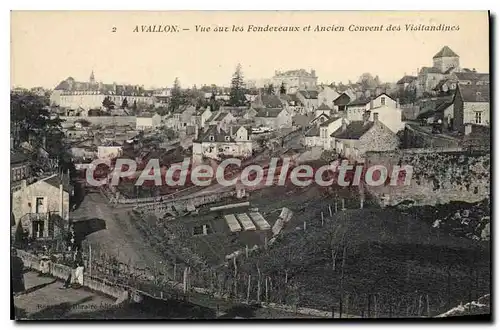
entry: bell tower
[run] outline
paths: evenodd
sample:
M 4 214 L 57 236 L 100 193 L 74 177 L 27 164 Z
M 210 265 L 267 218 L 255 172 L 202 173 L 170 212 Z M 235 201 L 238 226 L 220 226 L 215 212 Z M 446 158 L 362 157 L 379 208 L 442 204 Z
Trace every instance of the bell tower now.
M 95 84 L 95 78 L 93 70 L 92 70 L 89 81 L 90 83 L 91 84 Z

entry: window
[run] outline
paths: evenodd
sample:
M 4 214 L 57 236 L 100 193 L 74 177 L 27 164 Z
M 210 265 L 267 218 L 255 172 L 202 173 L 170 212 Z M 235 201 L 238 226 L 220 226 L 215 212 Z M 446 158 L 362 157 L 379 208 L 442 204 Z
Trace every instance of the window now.
M 385 105 L 385 101 L 386 101 L 384 96 L 383 98 L 382 96 L 381 101 L 381 105 Z
M 210 141 L 214 141 L 214 136 L 209 136 L 209 139 Z
M 481 124 L 482 122 L 482 112 L 475 112 L 475 123 L 477 124 Z
M 230 141 L 230 136 L 225 136 L 225 141 Z

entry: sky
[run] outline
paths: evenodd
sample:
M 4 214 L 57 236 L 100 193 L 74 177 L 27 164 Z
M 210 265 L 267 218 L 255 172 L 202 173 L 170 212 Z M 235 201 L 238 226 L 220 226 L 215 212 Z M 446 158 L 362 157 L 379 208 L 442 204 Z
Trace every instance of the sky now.
M 192 11 L 149 12 L 145 11 L 12 11 L 11 16 L 11 86 L 53 88 L 61 81 L 70 76 L 79 81 L 87 81 L 93 70 L 97 82 L 139 84 L 148 88 L 172 86 L 175 77 L 179 78 L 182 87 L 200 86 L 214 84 L 228 86 L 236 65 L 240 62 L 245 79 L 271 78 L 276 70 L 315 69 L 320 82 L 341 82 L 356 81 L 362 73 L 369 72 L 386 82 L 395 82 L 405 74 L 416 74 L 417 68 L 432 65 L 432 58 L 445 44 L 459 55 L 462 67 L 475 68 L 480 72 L 489 72 L 489 24 L 487 11 L 405 12 L 261 11 L 235 12 L 214 11 L 210 12 Z M 406 24 L 443 25 L 458 27 L 455 31 L 427 31 L 407 32 Z M 267 26 L 295 26 L 299 32 L 248 32 L 248 25 Z M 149 25 L 178 27 L 179 32 L 134 32 L 134 28 Z M 344 27 L 342 32 L 313 32 L 316 25 Z M 215 27 L 227 27 L 231 30 L 233 25 L 243 28 L 243 32 L 214 32 Z M 382 31 L 349 31 L 349 26 L 379 28 L 382 24 Z M 210 32 L 196 32 L 196 25 L 212 28 Z M 389 25 L 401 27 L 401 31 L 386 31 Z

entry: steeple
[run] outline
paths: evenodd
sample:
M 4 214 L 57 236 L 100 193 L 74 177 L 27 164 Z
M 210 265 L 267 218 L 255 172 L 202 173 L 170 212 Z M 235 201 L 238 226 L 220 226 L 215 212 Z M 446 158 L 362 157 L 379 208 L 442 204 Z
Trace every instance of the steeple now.
M 95 79 L 93 70 L 92 70 L 89 81 L 92 85 L 93 84 L 95 83 Z

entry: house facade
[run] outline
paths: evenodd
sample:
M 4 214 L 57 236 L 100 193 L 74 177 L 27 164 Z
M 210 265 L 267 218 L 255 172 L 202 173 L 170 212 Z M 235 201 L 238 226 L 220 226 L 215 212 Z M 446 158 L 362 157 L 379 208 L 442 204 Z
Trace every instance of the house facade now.
M 61 219 L 65 221 L 69 221 L 70 201 L 70 197 L 73 193 L 73 189 L 69 184 L 69 178 L 62 178 L 60 175 L 56 174 L 28 185 L 23 181 L 21 188 L 13 193 L 12 204 L 12 212 L 17 226 L 16 227 L 28 232 L 30 237 L 36 238 L 49 237 L 53 235 L 56 220 Z
M 203 157 L 218 159 L 227 156 L 245 158 L 252 155 L 252 142 L 250 136 L 250 131 L 248 127 L 242 126 L 230 126 L 227 132 L 215 125 L 211 125 L 203 132 L 199 132 L 199 136 L 193 142 L 193 162 L 200 162 Z
M 466 124 L 472 124 L 484 126 L 490 126 L 490 93 L 489 86 L 485 85 L 459 85 L 456 91 L 453 103 L 453 109 L 454 113 L 453 118 L 453 129 L 463 132 Z
M 353 121 L 348 124 L 344 123 L 340 128 L 335 131 L 332 135 L 335 139 L 335 151 L 347 158 L 359 162 L 363 162 L 365 153 L 368 151 L 386 151 L 398 149 L 399 144 L 399 140 L 395 133 L 382 123 L 376 119 L 373 121 L 366 120 L 362 121 Z
M 254 119 L 256 127 L 262 126 L 271 128 L 277 130 L 283 128 L 288 128 L 292 127 L 292 115 L 286 109 L 282 108 L 265 108 L 263 109 L 259 109 L 257 114 Z
M 145 114 L 138 115 L 136 118 L 136 130 L 142 131 L 151 130 L 152 130 L 158 127 L 162 124 L 162 117 L 157 113 L 151 114 L 153 113 L 143 113 Z

